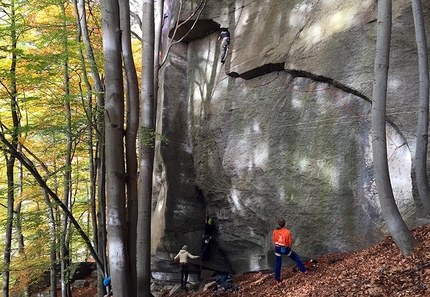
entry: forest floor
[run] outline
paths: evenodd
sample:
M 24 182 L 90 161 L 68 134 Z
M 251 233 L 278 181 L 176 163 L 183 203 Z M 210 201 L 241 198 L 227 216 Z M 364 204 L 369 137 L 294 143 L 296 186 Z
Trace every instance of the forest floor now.
M 191 290 L 187 291 L 179 290 L 174 293 L 166 290 L 157 295 L 163 297 L 171 296 L 180 297 L 209 297 L 216 296 L 223 297 L 233 296 L 248 297 L 252 296 L 261 297 L 309 297 L 340 296 L 406 297 L 430 296 L 430 225 L 416 228 L 412 231 L 419 244 L 412 254 L 407 257 L 402 255 L 391 237 L 387 237 L 381 242 L 361 251 L 349 253 L 331 254 L 313 258 L 318 262 L 318 266 L 313 269 L 310 274 L 303 274 L 299 272 L 293 272 L 292 267 L 287 267 L 282 270 L 280 283 L 276 285 L 273 273 L 248 273 L 232 276 L 233 284 L 240 289 L 236 292 L 215 292 L 212 287 L 203 292 L 201 288 L 196 291 Z M 90 288 L 83 288 L 84 292 L 72 291 L 72 297 L 94 297 L 96 291 L 89 291 Z

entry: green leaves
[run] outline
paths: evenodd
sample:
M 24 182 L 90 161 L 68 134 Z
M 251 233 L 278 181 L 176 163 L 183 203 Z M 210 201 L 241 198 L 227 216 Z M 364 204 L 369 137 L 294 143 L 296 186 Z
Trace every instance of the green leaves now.
M 166 144 L 168 143 L 168 139 L 159 133 L 155 132 L 153 129 L 149 129 L 145 127 L 140 127 L 139 132 L 139 134 L 143 142 L 142 144 L 150 147 L 153 148 L 156 140 L 159 140 L 165 143 Z

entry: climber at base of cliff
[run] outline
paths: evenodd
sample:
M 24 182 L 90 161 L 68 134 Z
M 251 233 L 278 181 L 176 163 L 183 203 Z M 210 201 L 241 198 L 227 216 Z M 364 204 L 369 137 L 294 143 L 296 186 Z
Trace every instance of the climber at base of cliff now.
M 223 29 L 220 34 L 218 38 L 218 40 L 221 40 L 221 63 L 224 63 L 228 49 L 228 48 L 230 41 L 230 32 L 227 30 L 229 29 Z
M 213 221 L 213 219 L 207 215 L 206 214 L 205 221 L 205 225 L 204 227 L 205 231 L 203 236 L 202 237 L 202 252 L 201 259 L 206 261 L 209 257 L 210 247 L 213 234 L 214 230 Z

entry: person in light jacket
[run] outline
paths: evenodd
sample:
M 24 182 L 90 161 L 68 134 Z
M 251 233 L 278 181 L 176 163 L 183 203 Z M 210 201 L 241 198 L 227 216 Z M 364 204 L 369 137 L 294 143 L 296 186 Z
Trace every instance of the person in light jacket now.
M 188 252 L 188 248 L 187 245 L 184 245 L 177 255 L 173 258 L 176 262 L 179 258 L 179 262 L 181 275 L 181 289 L 187 289 L 186 284 L 187 284 L 188 276 L 188 258 L 194 259 L 201 258 L 198 256 L 192 255 L 192 254 Z

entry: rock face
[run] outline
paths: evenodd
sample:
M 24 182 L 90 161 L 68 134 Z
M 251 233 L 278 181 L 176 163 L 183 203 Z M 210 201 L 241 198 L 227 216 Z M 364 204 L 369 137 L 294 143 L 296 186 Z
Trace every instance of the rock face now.
M 355 1 L 258 1 L 208 0 L 200 18 L 201 26 L 195 36 L 173 47 L 168 62 L 162 70 L 158 104 L 158 130 L 169 142 L 157 143 L 155 169 L 152 260 L 154 275 L 177 273 L 171 258 L 187 243 L 191 253 L 200 254 L 205 214 L 215 217 L 216 231 L 209 261 L 193 262 L 192 270 L 197 273 L 201 268 L 238 272 L 272 269 L 274 261 L 271 233 L 276 226 L 277 217 L 283 216 L 293 234 L 293 249 L 304 258 L 329 253 L 347 252 L 365 248 L 378 241 L 387 233 L 381 214 L 373 171 L 371 140 L 371 99 L 376 36 L 376 0 Z M 392 43 L 387 102 L 387 146 L 392 186 L 400 211 L 409 227 L 417 226 L 421 207 L 414 185 L 413 162 L 418 105 L 418 70 L 411 1 L 401 0 L 394 3 Z M 219 31 L 214 32 L 215 24 L 230 30 L 231 41 L 225 65 L 220 63 Z M 430 28 L 429 3 L 424 3 L 426 26 Z M 186 7 L 179 17 L 184 21 L 194 7 Z M 201 29 L 208 24 L 206 32 Z

